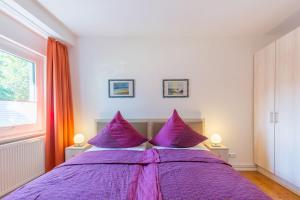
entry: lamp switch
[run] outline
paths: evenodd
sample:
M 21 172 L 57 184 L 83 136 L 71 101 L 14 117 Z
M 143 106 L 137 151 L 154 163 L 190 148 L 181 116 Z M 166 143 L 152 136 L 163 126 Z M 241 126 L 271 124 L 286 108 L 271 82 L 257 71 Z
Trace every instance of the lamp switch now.
M 229 154 L 229 158 L 236 158 L 236 153 L 229 153 L 228 156 Z

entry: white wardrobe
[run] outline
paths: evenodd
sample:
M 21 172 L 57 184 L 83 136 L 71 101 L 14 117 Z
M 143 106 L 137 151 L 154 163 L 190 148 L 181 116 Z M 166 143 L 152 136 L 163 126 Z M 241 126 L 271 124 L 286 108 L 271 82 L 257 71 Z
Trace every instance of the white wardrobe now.
M 300 189 L 300 27 L 290 33 L 272 43 L 255 54 L 254 59 L 254 159 L 256 164 L 260 167 L 268 171 L 275 176 L 292 185 L 296 190 Z

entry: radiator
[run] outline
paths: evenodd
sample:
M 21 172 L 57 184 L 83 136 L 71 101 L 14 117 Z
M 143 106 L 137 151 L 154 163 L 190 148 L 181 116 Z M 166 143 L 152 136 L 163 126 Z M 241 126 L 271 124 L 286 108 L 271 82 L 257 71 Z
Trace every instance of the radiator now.
M 0 145 L 0 197 L 15 189 L 20 186 L 44 173 L 44 162 L 45 156 L 44 137 L 38 137 L 34 138 Z

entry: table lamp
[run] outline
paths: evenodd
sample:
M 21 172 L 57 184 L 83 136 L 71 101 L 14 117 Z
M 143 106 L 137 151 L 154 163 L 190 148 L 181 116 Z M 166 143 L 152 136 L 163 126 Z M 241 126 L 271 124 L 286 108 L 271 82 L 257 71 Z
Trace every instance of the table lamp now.
M 210 138 L 210 141 L 212 145 L 213 146 L 217 147 L 221 146 L 222 138 L 218 133 L 214 133 Z
M 75 147 L 79 147 L 83 146 L 85 139 L 84 135 L 81 133 L 77 133 L 76 135 L 75 133 L 73 140 L 74 138 L 74 145 Z

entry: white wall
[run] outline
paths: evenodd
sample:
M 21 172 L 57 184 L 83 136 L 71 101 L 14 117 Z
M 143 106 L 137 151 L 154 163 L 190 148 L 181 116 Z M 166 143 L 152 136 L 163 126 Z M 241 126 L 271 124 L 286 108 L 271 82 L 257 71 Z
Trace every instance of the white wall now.
M 185 117 L 200 117 L 205 119 L 206 136 L 218 131 L 222 136 L 225 144 L 229 147 L 231 152 L 237 153 L 237 157 L 231 160 L 232 164 L 253 165 L 253 122 L 252 118 L 253 114 L 253 54 L 263 43 L 252 38 L 226 39 L 192 39 L 124 38 L 79 38 L 77 47 L 70 50 L 72 65 L 72 75 L 75 111 L 75 130 L 86 134 L 88 138 L 95 134 L 95 119 L 104 118 L 111 118 L 117 110 L 121 111 L 126 118 L 167 118 L 175 107 Z M 108 98 L 108 79 L 131 78 L 136 80 L 136 98 L 116 99 Z M 162 81 L 166 78 L 188 78 L 190 82 L 190 97 L 177 99 L 162 98 Z

